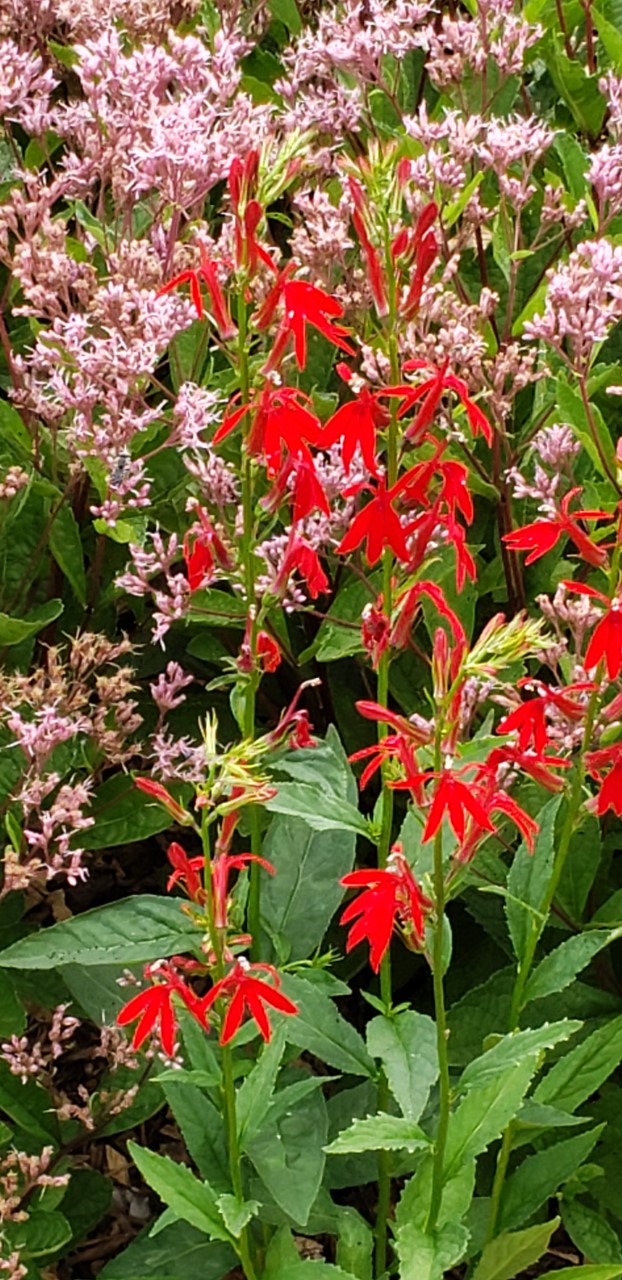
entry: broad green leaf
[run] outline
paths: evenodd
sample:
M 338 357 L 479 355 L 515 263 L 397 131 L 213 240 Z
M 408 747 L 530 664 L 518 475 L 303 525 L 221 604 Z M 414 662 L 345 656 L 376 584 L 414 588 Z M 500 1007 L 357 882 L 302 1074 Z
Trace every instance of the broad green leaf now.
M 3 1230 L 10 1248 L 24 1254 L 26 1258 L 43 1258 L 56 1253 L 70 1241 L 72 1235 L 71 1226 L 63 1214 L 55 1210 L 50 1212 L 32 1210 L 24 1222 L 9 1223 Z
M 168 1157 L 156 1154 L 130 1140 L 127 1145 L 129 1154 L 146 1182 L 175 1214 L 203 1232 L 212 1239 L 232 1243 L 232 1237 L 225 1226 L 217 1204 L 216 1195 L 209 1183 L 200 1181 L 187 1166 L 175 1162 Z
M 189 1153 L 201 1175 L 208 1179 L 215 1192 L 226 1192 L 230 1190 L 230 1180 L 224 1124 L 220 1111 L 208 1097 L 196 1086 L 185 1081 L 167 1080 L 162 1086 L 166 1100 L 178 1125 Z
M 591 931 L 568 938 L 542 960 L 530 977 L 525 990 L 524 1005 L 562 990 L 572 982 L 598 952 L 622 935 L 622 928 L 609 932 Z
M 615 70 L 618 75 L 622 74 L 622 31 L 607 20 L 603 13 L 594 8 L 591 13 L 598 32 L 598 35 Z
M 139 790 L 127 774 L 119 773 L 106 780 L 95 792 L 89 813 L 95 820 L 93 826 L 80 833 L 80 845 L 90 851 L 111 848 L 149 838 L 171 827 L 171 818 L 163 806 Z M 180 798 L 180 792 L 173 787 L 169 788 L 176 798 Z
M 447 1270 L 461 1260 L 467 1247 L 469 1236 L 468 1230 L 458 1221 L 447 1221 L 431 1233 L 425 1231 L 412 1211 L 412 1190 L 415 1182 L 412 1178 L 406 1186 L 397 1206 L 395 1218 L 395 1247 L 400 1263 L 400 1280 L 441 1280 Z
M 282 22 L 291 35 L 295 36 L 299 34 L 302 29 L 302 21 L 297 7 L 296 0 L 269 0 L 268 8 L 272 16 Z
M 282 1268 L 271 1270 L 269 1274 L 269 1280 L 315 1280 L 337 1280 L 356 1280 L 355 1276 L 338 1266 L 321 1261 L 311 1260 L 301 1260 L 296 1263 L 286 1265 Z
M 563 867 L 559 885 L 555 895 L 558 906 L 573 920 L 579 921 L 583 918 L 589 894 L 597 874 L 602 855 L 602 841 L 599 819 L 591 815 L 584 814 L 583 819 L 578 827 L 574 831 Z
M 29 433 L 20 414 L 13 406 L 3 399 L 0 403 L 0 439 L 8 441 L 14 449 L 16 443 L 29 457 L 32 452 L 32 441 Z
M 263 1280 L 277 1280 L 278 1275 L 283 1273 L 286 1266 L 296 1266 L 300 1260 L 300 1256 L 295 1244 L 289 1227 L 283 1226 L 273 1235 L 266 1252 Z
M 393 1150 L 406 1149 L 411 1152 L 430 1145 L 430 1139 L 416 1124 L 405 1118 L 381 1114 L 363 1119 L 356 1119 L 348 1129 L 343 1130 L 333 1142 L 325 1148 L 327 1154 L 332 1155 L 359 1153 L 371 1150 Z
M 528 1131 L 535 1129 L 546 1129 L 564 1127 L 572 1127 L 585 1123 L 585 1118 L 571 1115 L 555 1107 L 535 1102 L 530 1097 L 524 1103 L 515 1122 L 516 1131 L 525 1130 L 525 1140 L 531 1141 L 533 1134 L 529 1135 Z M 515 1140 L 514 1146 L 519 1145 Z
M 523 959 L 528 941 L 535 927 L 539 931 L 543 925 L 539 914 L 550 879 L 554 858 L 555 824 L 561 801 L 557 795 L 545 805 L 538 817 L 540 829 L 536 838 L 534 853 L 530 853 L 524 841 L 520 846 L 513 860 L 508 879 L 508 891 L 511 896 L 506 899 L 506 914 L 515 954 L 519 962 Z
M 0 986 L 0 1038 L 7 1039 L 14 1035 L 21 1035 L 26 1025 L 26 1014 L 23 1006 L 9 981 L 6 977 Z
M 300 1105 L 272 1122 L 269 1112 L 264 1127 L 246 1143 L 246 1151 L 260 1178 L 279 1207 L 299 1226 L 305 1227 L 322 1181 L 325 1159 L 323 1148 L 326 1141 L 328 1125 L 325 1101 L 321 1093 L 315 1092 Z
M 377 1111 L 377 1087 L 368 1079 L 352 1087 L 339 1089 L 327 1099 L 327 1110 L 329 1118 L 329 1140 L 333 1140 L 344 1130 L 350 1127 L 355 1119 L 363 1119 Z M 328 1157 L 325 1175 L 325 1185 L 330 1189 L 339 1189 L 355 1186 L 363 1186 L 377 1180 L 377 1156 L 373 1151 L 359 1155 Z
M 606 479 L 607 473 L 601 458 L 601 450 L 610 470 L 615 475 L 615 450 L 610 432 L 597 406 L 591 403 L 591 425 L 587 417 L 581 397 L 569 384 L 565 376 L 560 374 L 557 380 L 556 396 L 558 408 L 564 419 L 572 425 L 576 434 L 591 460 L 598 474 Z M 597 447 L 592 434 L 592 425 L 598 434 L 600 451 Z
M 84 913 L 43 929 L 17 942 L 0 954 L 0 968 L 44 970 L 69 964 L 92 965 L 117 964 L 121 966 L 143 963 L 190 949 L 197 941 L 197 931 L 183 911 L 180 900 L 169 900 L 153 895 L 138 895 Z
M 316 831 L 342 830 L 352 832 L 370 839 L 369 825 L 355 806 L 340 798 L 314 787 L 295 782 L 289 783 L 278 783 L 278 793 L 266 803 L 265 807 L 268 811 L 300 818 Z
M 27 1080 L 24 1084 L 19 1077 L 11 1073 L 6 1062 L 0 1058 L 0 1110 L 4 1113 L 20 1128 L 43 1144 L 56 1146 L 59 1140 L 58 1125 L 47 1092 L 33 1080 Z
M 230 627 L 244 629 L 247 611 L 245 601 L 238 596 L 213 588 L 201 589 L 193 593 L 191 606 L 187 615 L 189 621 L 195 624 L 201 624 L 225 628 Z
M 113 1188 L 110 1179 L 93 1168 L 74 1168 L 71 1173 L 70 1181 L 62 1200 L 62 1212 L 71 1227 L 72 1237 L 77 1241 L 83 1240 L 97 1225 L 110 1209 Z
M 448 1020 L 450 1031 L 447 1047 L 451 1066 L 464 1066 L 481 1054 L 488 1036 L 504 1034 L 508 1026 L 511 1002 L 511 995 L 515 979 L 514 967 L 506 967 L 495 972 L 484 982 L 467 990 L 464 996 L 449 1009 Z
M 364 608 L 374 597 L 366 583 L 357 578 L 351 578 L 339 591 L 326 613 L 311 649 L 300 655 L 303 661 L 307 655 L 313 655 L 318 662 L 331 662 L 361 652 L 363 648 L 361 637 L 361 615 Z
M 332 1000 L 305 979 L 286 974 L 282 980 L 283 991 L 298 1005 L 298 1015 L 287 1018 L 285 1024 L 288 1042 L 301 1049 L 308 1050 L 328 1065 L 348 1074 L 373 1077 L 375 1073 L 374 1064 L 368 1053 L 363 1040 L 353 1026 L 340 1015 Z
M 62 614 L 64 606 L 61 600 L 53 599 L 45 604 L 38 606 L 29 612 L 25 618 L 12 617 L 4 613 L 0 613 L 0 648 L 7 648 L 19 644 L 37 634 Z
M 546 46 L 545 60 L 552 79 L 558 92 L 569 108 L 580 130 L 596 137 L 601 129 L 606 109 L 606 102 L 598 88 L 599 74 L 589 75 L 578 60 L 569 58 L 560 46 L 554 40 L 549 40 Z
M 261 1207 L 257 1200 L 239 1201 L 234 1194 L 224 1193 L 217 1197 L 217 1206 L 227 1229 L 234 1238 L 239 1239 L 245 1227 L 257 1213 Z
M 539 1054 L 572 1036 L 582 1025 L 581 1021 L 564 1019 L 560 1022 L 510 1033 L 499 1040 L 481 1056 L 470 1063 L 462 1074 L 459 1086 L 461 1090 L 482 1086 L 514 1064 L 519 1064 L 527 1056 Z
M 546 1251 L 551 1237 L 559 1225 L 560 1219 L 556 1218 L 551 1221 L 533 1226 L 521 1231 L 512 1233 L 503 1233 L 485 1245 L 481 1258 L 473 1274 L 472 1280 L 512 1280 L 533 1263 L 537 1262 Z
M 547 1201 L 580 1166 L 588 1158 L 604 1127 L 599 1126 L 588 1132 L 573 1136 L 525 1158 L 519 1167 L 507 1180 L 501 1202 L 500 1225 L 503 1230 L 510 1230 L 521 1225 Z
M 69 583 L 78 601 L 82 606 L 86 606 L 86 580 L 83 551 L 79 528 L 70 506 L 65 502 L 59 509 L 50 526 L 49 544 L 53 557 Z
M 277 1077 L 280 1067 L 286 1040 L 285 1026 L 277 1027 L 269 1042 L 262 1049 L 260 1055 L 238 1091 L 236 1102 L 236 1109 L 239 1141 L 243 1148 L 247 1137 L 259 1130 L 270 1106 Z
M 340 878 L 352 869 L 355 857 L 356 835 L 348 830 L 313 830 L 306 819 L 276 814 L 269 827 L 263 852 L 276 869 L 276 876 L 263 878 L 261 898 L 261 913 L 262 923 L 270 937 L 275 939 L 277 947 L 282 943 L 282 958 L 288 961 L 305 959 L 320 945 L 332 918 L 343 897 Z
M 617 1066 L 622 1058 L 622 1014 L 600 1027 L 556 1063 L 536 1087 L 533 1097 L 536 1102 L 551 1104 L 565 1111 L 572 1112 L 596 1091 Z
M 149 1236 L 149 1226 L 122 1252 L 112 1259 L 99 1274 L 101 1280 L 221 1280 L 233 1270 L 236 1260 L 231 1246 L 208 1241 L 203 1232 L 180 1220 L 167 1227 L 153 1239 Z
M 618 1235 L 604 1215 L 575 1199 L 564 1198 L 562 1202 L 562 1219 L 564 1227 L 572 1241 L 584 1256 L 598 1263 L 615 1263 L 622 1264 L 622 1244 Z
M 354 1209 L 348 1206 L 340 1206 L 338 1215 L 336 1260 L 337 1264 L 358 1280 L 372 1280 L 373 1233 L 367 1221 Z
M 622 1275 L 622 1267 L 613 1265 L 587 1264 L 587 1265 L 565 1268 L 546 1273 L 546 1275 L 557 1280 L 619 1280 Z M 545 1280 L 545 1276 L 540 1279 Z
M 473 1089 L 468 1093 L 450 1118 L 445 1161 L 445 1178 L 449 1178 L 470 1158 L 483 1152 L 505 1129 L 508 1123 L 515 1117 L 537 1067 L 535 1054 L 508 1068 L 482 1087 Z
M 430 1090 L 438 1077 L 438 1061 L 435 1024 L 429 1016 L 412 1011 L 405 1011 L 391 1017 L 381 1016 L 373 1019 L 368 1023 L 367 1034 L 368 1046 L 371 1054 L 382 1062 L 391 1090 L 405 1117 L 412 1121 L 418 1120 L 424 1110 Z

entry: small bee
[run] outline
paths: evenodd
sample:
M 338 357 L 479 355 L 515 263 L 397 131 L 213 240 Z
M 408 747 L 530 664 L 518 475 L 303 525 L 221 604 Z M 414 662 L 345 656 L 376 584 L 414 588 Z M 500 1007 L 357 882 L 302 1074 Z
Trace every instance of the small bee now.
M 123 482 L 127 474 L 128 469 L 131 463 L 131 456 L 127 448 L 123 448 L 118 454 L 109 478 L 109 486 L 111 490 L 115 490 L 119 488 Z

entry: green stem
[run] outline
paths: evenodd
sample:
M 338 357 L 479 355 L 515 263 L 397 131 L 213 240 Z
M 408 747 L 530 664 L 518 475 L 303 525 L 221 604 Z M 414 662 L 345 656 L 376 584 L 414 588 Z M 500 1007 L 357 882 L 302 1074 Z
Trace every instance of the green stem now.
M 439 1118 L 435 1142 L 432 1187 L 427 1227 L 429 1234 L 433 1231 L 437 1223 L 442 1201 L 445 1154 L 449 1123 L 451 1098 L 447 1041 L 448 1035 L 444 991 L 444 922 L 446 899 L 443 860 L 442 825 L 436 832 L 434 840 L 434 875 L 435 923 L 432 956 L 433 986 L 439 1070 Z M 439 710 L 436 728 L 434 750 L 434 771 L 438 777 L 441 770 L 446 708 L 451 702 L 453 686 Z

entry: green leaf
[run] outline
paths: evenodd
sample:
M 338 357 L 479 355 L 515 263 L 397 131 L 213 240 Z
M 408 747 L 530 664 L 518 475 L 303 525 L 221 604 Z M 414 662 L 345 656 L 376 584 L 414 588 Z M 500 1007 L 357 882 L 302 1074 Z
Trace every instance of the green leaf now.
M 19 412 L 3 398 L 0 402 L 0 439 L 5 439 L 14 446 L 16 445 L 30 457 L 32 450 L 32 443 L 30 435 Z
M 167 1156 L 158 1155 L 129 1140 L 127 1144 L 128 1151 L 138 1170 L 146 1182 L 175 1214 L 203 1232 L 212 1239 L 233 1243 L 232 1236 L 225 1226 L 218 1208 L 216 1195 L 209 1183 L 200 1181 L 187 1166 L 176 1163 Z
M 285 1266 L 296 1266 L 301 1258 L 295 1244 L 290 1230 L 287 1226 L 283 1226 L 273 1236 L 266 1252 L 264 1273 L 263 1280 L 277 1280 L 278 1275 L 283 1273 Z
M 569 985 L 598 952 L 622 935 L 622 928 L 609 932 L 590 931 L 567 939 L 543 959 L 532 974 L 525 989 L 524 1004 L 542 998 L 560 991 Z
M 110 1180 L 93 1168 L 77 1168 L 72 1171 L 70 1181 L 62 1202 L 62 1211 L 71 1228 L 72 1238 L 77 1241 L 83 1240 L 97 1225 L 110 1209 L 113 1188 Z
M 508 879 L 508 897 L 506 901 L 506 915 L 516 957 L 520 962 L 524 957 L 528 941 L 534 928 L 541 929 L 543 921 L 538 922 L 550 879 L 554 856 L 555 843 L 555 824 L 561 801 L 557 795 L 546 804 L 539 815 L 540 830 L 536 838 L 534 853 L 530 853 L 524 841 L 520 846 L 513 860 Z
M 522 1101 L 537 1067 L 537 1060 L 534 1056 L 508 1068 L 481 1087 L 472 1089 L 463 1100 L 450 1118 L 445 1161 L 445 1178 L 449 1178 L 470 1158 L 483 1152 L 493 1140 L 497 1139 L 518 1112 Z
M 276 876 L 264 878 L 261 896 L 261 916 L 270 937 L 283 942 L 283 956 L 288 961 L 305 959 L 320 945 L 331 920 L 343 897 L 340 879 L 353 868 L 357 840 L 354 832 L 334 829 L 320 832 L 313 830 L 307 819 L 277 814 L 272 820 L 264 844 L 265 857 L 275 866 Z M 329 786 L 339 809 L 350 802 L 348 796 L 354 783 L 341 746 L 338 770 L 333 767 L 324 782 L 325 796 Z M 303 766 L 309 768 L 308 762 L 302 761 Z
M 374 1238 L 371 1228 L 364 1218 L 354 1209 L 348 1206 L 340 1206 L 338 1214 L 336 1263 L 358 1280 L 372 1280 L 372 1262 Z
M 606 101 L 598 89 L 599 74 L 589 75 L 577 59 L 570 59 L 556 42 L 549 40 L 546 46 L 542 43 L 546 64 L 556 88 L 570 110 L 580 130 L 596 137 L 601 129 L 606 109 Z
M 311 1260 L 304 1260 L 292 1264 L 288 1264 L 283 1268 L 274 1269 L 269 1272 L 269 1280 L 312 1280 L 315 1276 L 315 1280 L 357 1280 L 350 1272 L 344 1271 L 341 1267 L 321 1261 Z
M 622 1264 L 622 1244 L 618 1235 L 604 1216 L 576 1199 L 563 1199 L 562 1206 L 562 1219 L 564 1227 L 572 1241 L 582 1254 L 598 1263 L 615 1263 Z
M 622 74 L 622 32 L 608 21 L 604 15 L 595 8 L 592 11 L 592 18 L 596 26 L 599 38 L 603 45 L 617 75 Z
M 45 1212 L 33 1209 L 24 1222 L 10 1223 L 4 1229 L 10 1248 L 22 1253 L 28 1258 L 44 1258 L 59 1251 L 72 1239 L 71 1226 L 63 1214 L 57 1211 Z
M 368 1047 L 372 1055 L 381 1060 L 392 1092 L 404 1115 L 411 1121 L 417 1121 L 423 1112 L 431 1089 L 438 1077 L 438 1061 L 435 1024 L 429 1016 L 412 1011 L 405 1011 L 390 1017 L 383 1016 L 372 1019 L 368 1025 L 367 1034 Z
M 209 1180 L 215 1192 L 229 1192 L 230 1180 L 224 1124 L 220 1111 L 196 1085 L 183 1081 L 166 1080 L 162 1085 L 165 1097 L 181 1133 L 189 1153 L 201 1175 Z
M 22 1083 L 21 1079 L 11 1073 L 6 1062 L 0 1058 L 0 1109 L 19 1127 L 45 1145 L 50 1144 L 55 1147 L 58 1142 L 58 1127 L 48 1094 L 40 1085 L 31 1080 Z
M 313 645 L 301 655 L 301 662 L 313 656 L 321 663 L 331 662 L 361 652 L 363 648 L 361 637 L 361 617 L 363 609 L 374 597 L 367 583 L 353 577 L 341 587 L 328 609 L 319 629 Z
M 221 627 L 231 627 L 244 629 L 247 611 L 244 600 L 232 594 L 213 588 L 203 590 L 198 590 L 193 593 L 191 606 L 187 615 L 188 620 L 193 623 Z
M 438 1229 L 429 1234 L 422 1226 L 422 1205 L 419 1195 L 418 1180 L 416 1176 L 406 1184 L 396 1208 L 395 1223 L 396 1252 L 400 1261 L 400 1280 L 441 1280 L 447 1270 L 461 1260 L 467 1247 L 469 1236 L 468 1230 L 457 1220 L 461 1214 L 457 1213 L 452 1221 L 440 1216 Z
M 380 1113 L 378 1115 L 362 1119 L 356 1119 L 350 1127 L 344 1130 L 325 1149 L 327 1154 L 334 1155 L 360 1153 L 372 1150 L 394 1150 L 405 1149 L 411 1152 L 430 1145 L 430 1140 L 420 1127 L 406 1118 Z
M 361 1037 L 352 1025 L 340 1015 L 332 1000 L 306 979 L 284 974 L 282 981 L 282 987 L 286 995 L 296 1003 L 299 1010 L 298 1015 L 287 1018 L 285 1024 L 288 1042 L 304 1050 L 308 1050 L 328 1065 L 348 1074 L 375 1077 L 375 1068 Z
M 0 647 L 7 648 L 19 644 L 37 634 L 62 614 L 64 606 L 61 600 L 53 599 L 29 612 L 25 618 L 12 617 L 4 613 L 0 613 Z
M 0 1037 L 7 1039 L 13 1035 L 21 1035 L 26 1025 L 26 1013 L 17 995 L 9 981 L 5 978 L 0 987 Z
M 566 1019 L 560 1022 L 510 1033 L 500 1039 L 482 1055 L 468 1064 L 460 1080 L 460 1090 L 482 1086 L 506 1070 L 509 1066 L 518 1064 L 528 1056 L 539 1054 L 561 1042 L 570 1038 L 583 1024 L 579 1021 Z
M 552 1221 L 536 1225 L 515 1233 L 503 1233 L 485 1245 L 481 1258 L 473 1274 L 472 1280 L 511 1280 L 533 1263 L 537 1262 L 548 1247 L 551 1236 L 559 1225 L 560 1219 L 555 1217 Z
M 260 1208 L 259 1202 L 255 1200 L 245 1201 L 238 1200 L 236 1196 L 229 1193 L 223 1193 L 217 1197 L 217 1205 L 226 1227 L 233 1237 L 239 1239 L 246 1225 L 256 1215 Z
M 54 559 L 69 583 L 78 601 L 82 606 L 86 606 L 86 578 L 84 564 L 84 557 L 79 527 L 70 506 L 65 502 L 58 510 L 54 520 L 50 523 L 49 546 Z
M 370 830 L 368 824 L 356 807 L 348 802 L 314 787 L 296 782 L 278 784 L 278 793 L 266 803 L 265 808 L 269 811 L 301 818 L 316 831 L 341 830 L 352 832 L 370 838 Z
M 448 1015 L 450 1034 L 448 1042 L 449 1061 L 451 1066 L 462 1066 L 481 1053 L 488 1036 L 503 1034 L 507 1028 L 510 1014 L 511 995 L 515 979 L 514 967 L 508 967 L 495 971 L 484 983 L 468 989 L 463 997 L 450 1008 Z
M 588 454 L 596 470 L 603 478 L 607 478 L 607 471 L 601 458 L 601 451 L 611 473 L 615 475 L 616 471 L 615 449 L 610 432 L 596 405 L 592 403 L 590 407 L 592 423 L 598 436 L 600 451 L 593 438 L 592 430 L 580 395 L 570 387 L 565 376 L 560 374 L 557 380 L 556 396 L 558 409 L 563 418 L 571 424 L 578 438 Z
M 587 1159 L 605 1126 L 601 1125 L 586 1133 L 573 1136 L 525 1158 L 519 1167 L 506 1182 L 501 1204 L 500 1223 L 502 1229 L 511 1229 L 521 1225 L 547 1201 L 580 1166 Z
M 236 1259 L 232 1249 L 226 1245 L 207 1241 L 204 1233 L 192 1227 L 184 1221 L 177 1221 L 166 1228 L 154 1238 L 149 1237 L 149 1226 L 122 1252 L 110 1261 L 99 1274 L 100 1280 L 223 1280 L 234 1268 Z
M 622 1275 L 622 1267 L 607 1265 L 589 1265 L 574 1266 L 546 1273 L 546 1276 L 554 1277 L 554 1280 L 619 1280 Z M 545 1276 L 540 1279 L 545 1280 Z
M 264 1127 L 246 1142 L 246 1152 L 270 1195 L 282 1210 L 300 1226 L 305 1226 L 322 1182 L 325 1160 L 323 1148 L 327 1137 L 328 1122 L 325 1102 L 321 1093 L 316 1092 L 304 1100 L 304 1104 L 280 1116 L 273 1122 L 269 1111 Z
M 98 965 L 115 963 L 122 966 L 143 963 L 190 949 L 199 936 L 196 928 L 182 912 L 180 900 L 169 900 L 153 895 L 139 895 L 95 909 L 43 929 L 19 941 L 0 954 L 0 968 L 44 970 L 69 964 Z
M 148 838 L 170 828 L 172 819 L 163 806 L 138 789 L 127 774 L 119 773 L 108 779 L 95 791 L 89 813 L 95 820 L 94 825 L 80 834 L 80 846 L 90 851 L 110 848 L 133 843 Z M 181 792 L 173 786 L 169 790 L 177 799 Z
M 275 1085 L 284 1051 L 286 1036 L 285 1027 L 282 1025 L 277 1027 L 269 1042 L 265 1044 L 258 1059 L 237 1092 L 236 1109 L 239 1141 L 243 1148 L 247 1138 L 259 1130 L 270 1107 Z
M 282 22 L 292 36 L 296 36 L 302 31 L 302 21 L 295 0 L 269 0 L 268 9 L 272 16 Z
M 536 1102 L 551 1104 L 565 1111 L 572 1112 L 594 1093 L 611 1074 L 622 1058 L 622 1014 L 600 1027 L 573 1049 L 551 1068 L 535 1089 L 533 1097 Z

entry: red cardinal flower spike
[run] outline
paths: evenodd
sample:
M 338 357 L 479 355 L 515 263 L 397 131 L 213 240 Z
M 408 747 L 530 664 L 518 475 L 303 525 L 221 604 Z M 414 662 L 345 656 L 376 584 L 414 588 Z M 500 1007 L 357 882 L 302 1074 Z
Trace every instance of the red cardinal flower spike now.
M 389 314 L 389 308 L 385 274 L 378 253 L 370 239 L 365 223 L 366 218 L 369 222 L 369 207 L 361 185 L 355 178 L 349 177 L 349 186 L 355 207 L 352 213 L 352 221 L 366 260 L 368 277 L 377 313 L 381 318 Z
M 176 842 L 172 842 L 169 846 L 167 854 L 169 861 L 173 867 L 173 871 L 167 882 L 166 888 L 169 893 L 175 884 L 180 882 L 191 900 L 199 903 L 205 900 L 204 890 L 200 873 L 204 865 L 203 855 L 189 859 L 184 849 Z
M 278 596 L 286 590 L 292 573 L 297 572 L 305 580 L 310 597 L 314 599 L 328 590 L 329 584 L 328 579 L 322 568 L 318 555 L 312 547 L 293 530 L 290 539 L 289 545 L 274 585 L 274 593 Z
M 237 960 L 231 972 L 214 985 L 202 1002 L 205 1013 L 218 999 L 225 998 L 230 1000 L 223 1021 L 220 1039 L 221 1044 L 227 1044 L 239 1029 L 246 1012 L 254 1019 L 263 1038 L 267 1043 L 271 1037 L 271 1029 L 265 1005 L 285 1014 L 293 1015 L 298 1013 L 298 1007 L 279 990 L 280 978 L 273 966 L 257 963 L 251 966 L 242 958 Z M 274 985 L 270 985 L 264 978 L 254 976 L 257 972 L 269 974 Z
M 246 414 L 252 414 L 252 425 L 246 443 L 247 451 L 254 456 L 263 456 L 269 478 L 276 476 L 281 464 L 282 450 L 287 454 L 306 458 L 313 465 L 307 444 L 319 445 L 322 440 L 322 429 L 319 419 L 306 408 L 310 398 L 297 389 L 285 387 L 279 388 L 267 386 L 251 404 L 243 405 L 229 411 L 214 436 L 213 443 L 218 444 L 235 428 Z
M 226 929 L 228 924 L 228 887 L 231 870 L 240 870 L 244 868 L 250 863 L 258 864 L 271 875 L 275 875 L 275 869 L 271 863 L 260 856 L 249 853 L 236 855 L 221 854 L 213 861 L 211 869 L 211 893 L 212 897 L 215 928 Z
M 492 431 L 488 420 L 483 412 L 472 400 L 469 394 L 467 385 L 464 380 L 447 372 L 450 360 L 446 359 L 440 367 L 431 366 L 421 360 L 406 361 L 402 368 L 404 372 L 428 368 L 432 368 L 433 374 L 416 387 L 405 385 L 395 389 L 390 389 L 387 394 L 398 393 L 404 397 L 404 402 L 400 407 L 398 417 L 404 417 L 416 403 L 421 402 L 420 407 L 412 423 L 405 433 L 405 438 L 414 442 L 418 442 L 435 418 L 443 395 L 448 390 L 453 391 L 464 407 L 468 421 L 474 436 L 483 435 L 489 445 L 492 441 Z
M 186 1007 L 205 1030 L 209 1028 L 203 1003 L 178 975 L 172 965 L 164 961 L 159 961 L 145 967 L 145 977 L 155 982 L 153 986 L 137 994 L 121 1009 L 116 1020 L 121 1027 L 139 1019 L 131 1040 L 134 1049 L 139 1049 L 156 1027 L 162 1047 L 169 1058 L 174 1054 L 176 1031 L 176 1020 L 173 997 L 176 993 Z
M 425 944 L 424 938 L 425 920 L 433 906 L 416 881 L 402 851 L 401 845 L 395 844 L 386 869 L 354 871 L 341 879 L 342 887 L 362 889 L 362 893 L 348 905 L 342 915 L 340 923 L 347 924 L 353 921 L 346 942 L 347 954 L 364 939 L 370 943 L 370 966 L 377 973 L 389 946 L 394 928 L 398 927 L 408 945 L 414 950 L 421 950 Z
M 343 315 L 343 307 L 336 299 L 318 287 L 303 281 L 287 279 L 296 264 L 288 264 L 268 296 L 256 319 L 256 327 L 260 330 L 267 328 L 273 317 L 278 303 L 282 298 L 284 311 L 269 359 L 263 370 L 267 373 L 278 367 L 291 334 L 293 338 L 296 359 L 299 369 L 305 368 L 307 355 L 306 326 L 310 325 L 317 330 L 333 344 L 351 356 L 355 354 L 354 350 L 345 339 L 349 331 L 343 326 L 334 322 Z
M 603 659 L 610 679 L 616 679 L 622 669 L 622 614 L 620 597 L 616 596 L 611 600 L 601 592 L 584 584 L 565 581 L 561 584 L 574 592 L 588 596 L 604 604 L 608 610 L 597 624 L 588 644 L 584 661 L 587 670 L 593 670 Z
M 503 540 L 511 550 L 517 551 L 526 550 L 530 552 L 525 561 L 526 566 L 531 564 L 557 545 L 561 537 L 565 535 L 573 542 L 582 558 L 588 563 L 596 567 L 602 566 L 607 560 L 607 553 L 605 549 L 592 542 L 576 522 L 580 519 L 585 520 L 611 519 L 610 513 L 598 510 L 580 510 L 570 513 L 569 505 L 575 495 L 583 491 L 578 487 L 573 489 L 562 499 L 559 510 L 552 517 L 536 521 L 503 536 Z
M 376 458 L 376 432 L 389 422 L 389 412 L 380 404 L 379 399 L 385 392 L 371 392 L 364 386 L 358 393 L 355 399 L 341 406 L 326 422 L 322 437 L 322 444 L 329 446 L 342 440 L 341 455 L 345 470 L 349 471 L 355 452 L 359 448 L 365 465 L 370 474 L 378 479 L 378 470 Z M 345 365 L 337 365 L 338 370 L 347 381 L 352 381 L 352 376 Z
M 197 269 L 188 269 L 180 273 L 160 287 L 155 296 L 162 296 L 186 282 L 190 284 L 191 297 L 199 320 L 204 316 L 204 308 L 201 290 L 201 280 L 205 283 L 209 295 L 214 321 L 222 339 L 226 340 L 234 336 L 236 332 L 218 277 L 217 263 L 210 259 L 204 245 L 199 244 L 201 263 Z
M 449 770 L 444 770 L 440 776 L 435 790 L 422 837 L 422 842 L 426 842 L 433 837 L 440 827 L 444 817 L 447 816 L 455 835 L 460 842 L 464 840 L 467 816 L 472 818 L 483 831 L 493 832 L 495 828 L 488 816 L 483 804 L 484 796 L 481 788 L 472 783 L 465 783 Z

